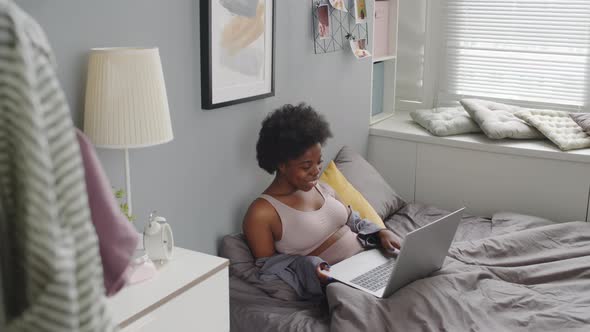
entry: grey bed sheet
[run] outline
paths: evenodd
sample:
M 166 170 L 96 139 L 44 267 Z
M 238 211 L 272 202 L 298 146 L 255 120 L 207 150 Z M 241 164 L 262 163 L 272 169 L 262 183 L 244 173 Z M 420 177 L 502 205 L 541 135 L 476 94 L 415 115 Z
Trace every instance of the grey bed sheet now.
M 590 331 L 590 224 L 583 222 L 557 224 L 542 218 L 504 212 L 488 218 L 464 216 L 443 268 L 426 278 L 414 282 L 382 300 L 339 283 L 327 285 L 325 302 L 316 303 L 296 300 L 286 285 L 281 283 L 263 284 L 256 280 L 254 268 L 246 262 L 248 258 L 233 260 L 230 269 L 230 314 L 232 331 L 496 331 Z M 444 215 L 447 211 L 419 204 L 408 204 L 385 222 L 388 227 L 401 236 Z

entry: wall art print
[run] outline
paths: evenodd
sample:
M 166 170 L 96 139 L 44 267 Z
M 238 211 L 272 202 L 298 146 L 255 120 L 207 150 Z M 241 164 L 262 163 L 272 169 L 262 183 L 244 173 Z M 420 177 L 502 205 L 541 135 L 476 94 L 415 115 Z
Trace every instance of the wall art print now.
M 275 0 L 202 0 L 200 9 L 201 47 L 201 92 L 203 109 L 213 109 L 263 98 L 274 96 L 274 50 Z

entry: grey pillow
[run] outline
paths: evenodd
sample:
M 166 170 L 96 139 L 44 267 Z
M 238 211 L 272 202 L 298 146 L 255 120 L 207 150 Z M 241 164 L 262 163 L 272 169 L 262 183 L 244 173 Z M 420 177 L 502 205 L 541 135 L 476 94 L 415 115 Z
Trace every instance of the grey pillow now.
M 256 265 L 255 260 L 248 246 L 244 235 L 241 233 L 237 234 L 227 235 L 223 237 L 220 250 L 220 256 L 230 259 L 229 272 L 230 276 L 239 278 L 245 281 L 250 285 L 262 291 L 271 297 L 287 301 L 294 301 L 298 300 L 297 292 L 286 283 L 278 278 L 274 280 L 261 280 L 258 275 L 261 267 Z
M 462 99 L 460 102 L 471 117 L 480 127 L 486 136 L 492 139 L 512 138 L 513 139 L 522 139 L 543 138 L 543 135 L 524 121 L 515 116 L 514 113 L 525 109 L 517 106 L 509 105 L 486 100 L 474 99 Z
M 578 124 L 587 135 L 590 135 L 590 113 L 570 113 L 570 117 Z
M 407 204 L 400 196 L 398 196 L 395 192 L 377 171 L 374 167 L 367 162 L 362 156 L 355 152 L 349 146 L 343 146 L 334 159 L 334 163 L 345 177 L 365 198 L 383 220 L 389 217 Z

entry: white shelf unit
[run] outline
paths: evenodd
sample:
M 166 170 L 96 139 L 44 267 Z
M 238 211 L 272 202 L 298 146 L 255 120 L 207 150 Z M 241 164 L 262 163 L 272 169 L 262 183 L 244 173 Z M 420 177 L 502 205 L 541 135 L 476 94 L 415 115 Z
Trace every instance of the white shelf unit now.
M 373 63 L 371 70 L 372 83 L 371 90 L 371 100 L 370 123 L 373 124 L 383 120 L 394 114 L 395 110 L 395 82 L 397 59 L 397 40 L 399 4 L 399 0 L 378 0 L 373 2 L 373 12 L 372 31 L 373 41 L 372 45 Z
M 396 55 L 384 55 L 386 56 L 373 57 L 372 62 L 375 63 L 391 60 L 396 60 Z

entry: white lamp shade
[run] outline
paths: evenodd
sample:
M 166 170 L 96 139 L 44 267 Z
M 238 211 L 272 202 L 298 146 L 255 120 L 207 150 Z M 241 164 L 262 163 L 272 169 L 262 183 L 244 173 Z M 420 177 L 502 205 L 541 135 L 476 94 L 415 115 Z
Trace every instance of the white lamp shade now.
M 110 148 L 135 148 L 155 145 L 171 141 L 173 136 L 163 73 L 158 48 L 103 48 L 91 50 L 89 59 L 85 101 L 84 132 L 97 147 Z

